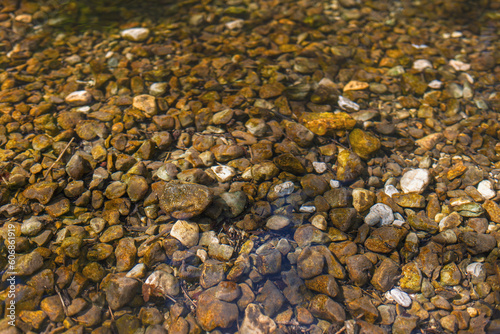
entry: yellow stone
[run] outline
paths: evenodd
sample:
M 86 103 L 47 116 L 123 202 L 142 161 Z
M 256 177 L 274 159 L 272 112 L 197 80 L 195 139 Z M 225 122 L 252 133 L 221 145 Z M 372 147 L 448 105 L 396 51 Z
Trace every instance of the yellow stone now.
M 354 81 L 354 80 L 347 83 L 343 90 L 344 92 L 348 91 L 361 90 L 365 89 L 369 87 L 369 84 L 365 82 L 358 81 Z
M 323 112 L 315 112 L 311 113 L 305 113 L 299 118 L 300 123 L 307 127 L 311 131 L 317 135 L 324 135 L 333 131 L 340 130 L 350 130 L 355 127 L 356 122 L 351 116 L 346 113 L 342 112 L 337 113 Z
M 452 180 L 459 176 L 461 176 L 467 169 L 467 167 L 460 163 L 455 165 L 446 173 L 447 179 L 451 181 Z

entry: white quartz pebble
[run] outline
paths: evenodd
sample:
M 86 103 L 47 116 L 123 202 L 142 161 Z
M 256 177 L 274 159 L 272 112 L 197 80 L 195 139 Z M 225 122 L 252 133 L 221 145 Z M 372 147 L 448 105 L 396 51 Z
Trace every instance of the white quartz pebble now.
M 131 29 L 126 29 L 121 31 L 121 36 L 125 39 L 132 41 L 137 42 L 143 41 L 147 39 L 150 33 L 150 30 L 146 28 L 129 28 Z
M 431 62 L 429 60 L 425 59 L 418 59 L 420 60 L 416 60 L 413 64 L 413 69 L 414 69 L 420 72 L 426 69 L 427 68 L 431 68 L 433 67 Z
M 340 188 L 340 182 L 336 180 L 332 180 L 334 179 L 330 180 L 330 187 L 333 188 Z
M 412 301 L 409 295 L 401 290 L 397 288 L 393 288 L 393 289 L 387 292 L 386 292 L 385 296 L 388 300 L 392 300 L 404 307 L 410 307 L 412 302 Z
M 286 182 L 279 184 L 274 187 L 274 190 L 279 197 L 281 197 L 289 195 L 294 192 L 294 183 L 290 181 L 286 181 Z
M 220 166 L 215 166 L 211 167 L 212 170 L 216 176 L 218 180 L 219 181 L 224 183 L 230 181 L 236 174 L 236 173 L 235 169 L 229 166 L 228 166 L 218 165 Z
M 365 223 L 371 226 L 373 226 L 379 223 L 383 226 L 392 224 L 394 220 L 393 210 L 388 205 L 381 203 L 377 203 L 371 207 L 369 212 L 365 219 Z
M 470 70 L 471 66 L 470 64 L 465 63 L 461 61 L 455 60 L 450 60 L 449 63 L 449 65 L 453 67 L 456 71 L 466 71 Z
M 71 105 L 78 106 L 84 105 L 90 103 L 92 100 L 92 95 L 88 92 L 84 90 L 80 90 L 82 91 L 76 91 L 69 94 L 65 99 L 66 102 Z
M 385 185 L 384 191 L 387 196 L 391 197 L 395 194 L 399 193 L 399 191 L 392 185 Z
M 312 164 L 314 169 L 316 172 L 316 173 L 320 174 L 324 173 L 327 169 L 327 167 L 326 163 L 322 162 L 313 162 Z
M 349 111 L 359 111 L 360 108 L 359 105 L 349 99 L 342 96 L 339 96 L 338 100 L 338 104 L 341 109 Z
M 428 170 L 422 169 L 414 169 L 405 173 L 402 177 L 400 182 L 403 193 L 412 193 L 412 192 L 420 194 L 423 192 L 428 185 L 430 181 L 430 175 Z
M 430 88 L 435 89 L 441 89 L 441 88 L 443 84 L 441 81 L 437 80 L 432 80 L 428 85 Z
M 496 193 L 494 189 L 493 188 L 493 184 L 488 180 L 483 180 L 478 184 L 477 188 L 480 194 L 487 200 L 492 198 L 496 196 Z

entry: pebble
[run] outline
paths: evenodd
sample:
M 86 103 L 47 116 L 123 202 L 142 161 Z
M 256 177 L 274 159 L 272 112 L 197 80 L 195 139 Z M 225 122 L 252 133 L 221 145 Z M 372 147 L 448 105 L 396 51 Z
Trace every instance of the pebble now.
M 427 68 L 433 68 L 432 64 L 429 60 L 425 59 L 418 59 L 420 60 L 416 60 L 413 64 L 413 69 L 418 70 L 416 71 L 421 72 L 423 71 Z
M 39 217 L 31 217 L 30 219 L 24 220 L 21 226 L 21 232 L 23 235 L 30 236 L 34 236 L 38 234 L 42 229 L 43 227 L 43 223 L 37 218 Z
M 286 181 L 286 182 L 281 183 L 274 186 L 274 191 L 276 192 L 277 196 L 282 197 L 289 195 L 294 192 L 294 183 L 290 181 Z
M 386 292 L 385 296 L 388 300 L 392 300 L 404 307 L 410 307 L 412 303 L 412 301 L 409 295 L 398 288 L 394 288 L 387 292 Z
M 120 34 L 124 39 L 135 42 L 140 42 L 145 40 L 149 37 L 150 31 L 149 29 L 145 28 L 129 28 L 131 29 L 126 29 L 121 31 Z
M 414 192 L 420 195 L 424 191 L 430 182 L 430 175 L 428 170 L 422 169 L 413 169 L 403 174 L 400 183 L 402 189 L 404 193 L 410 193 Z
M 381 203 L 377 203 L 370 208 L 370 212 L 368 214 L 365 218 L 365 223 L 369 225 L 369 226 L 373 226 L 379 224 L 383 226 L 392 224 L 394 220 L 393 210 L 388 205 Z
M 466 72 L 464 71 L 469 71 L 471 67 L 471 65 L 458 60 L 452 59 L 449 61 L 449 65 L 453 67 L 456 71 L 461 71 Z
M 268 219 L 266 223 L 266 227 L 272 230 L 278 230 L 282 229 L 286 227 L 290 224 L 290 219 L 284 216 L 278 215 L 273 215 Z
M 327 164 L 323 162 L 313 162 L 312 164 L 314 169 L 316 173 L 320 174 L 324 173 L 327 169 Z
M 156 99 L 155 97 L 151 95 L 143 94 L 144 95 L 139 95 L 134 97 L 133 100 L 133 104 L 132 102 L 133 107 L 139 110 L 143 111 L 147 114 L 151 116 L 153 116 L 157 114 L 157 108 Z
M 90 104 L 92 101 L 92 95 L 88 92 L 84 90 L 80 91 L 77 91 L 73 92 L 66 96 L 65 101 L 69 104 L 73 106 L 80 106 Z
M 269 317 L 262 313 L 261 308 L 257 305 L 252 303 L 246 306 L 244 318 L 243 321 L 239 329 L 239 333 L 244 334 L 266 334 L 271 333 L 275 331 L 277 327 L 275 322 Z
M 152 295 L 161 297 L 168 296 L 166 295 L 173 297 L 178 295 L 180 291 L 179 283 L 177 278 L 170 274 L 162 270 L 157 270 L 147 277 L 143 286 L 143 292 L 146 285 L 150 290 Z
M 359 105 L 345 97 L 341 96 L 339 96 L 338 103 L 339 107 L 344 110 L 349 111 L 359 111 L 360 108 Z
M 493 188 L 493 184 L 488 180 L 483 180 L 477 185 L 477 189 L 484 199 L 488 200 L 491 199 L 496 196 L 496 193 Z
M 218 165 L 220 166 L 215 166 L 211 167 L 212 172 L 213 171 L 217 178 L 219 182 L 229 182 L 236 174 L 236 172 L 234 168 L 228 166 Z
M 192 247 L 197 245 L 199 238 L 199 229 L 198 224 L 193 222 L 189 222 L 184 220 L 177 220 L 175 224 L 173 225 L 171 230 L 170 235 L 178 240 L 186 247 Z
M 205 186 L 191 183 L 183 183 L 170 181 L 166 184 L 159 195 L 159 204 L 163 211 L 178 219 L 189 219 L 202 213 L 212 201 L 213 195 L 209 188 Z
M 111 308 L 112 310 L 116 310 L 126 305 L 139 293 L 140 289 L 140 282 L 134 279 L 126 277 L 113 276 L 110 281 L 105 284 L 104 291 L 106 296 L 106 300 Z

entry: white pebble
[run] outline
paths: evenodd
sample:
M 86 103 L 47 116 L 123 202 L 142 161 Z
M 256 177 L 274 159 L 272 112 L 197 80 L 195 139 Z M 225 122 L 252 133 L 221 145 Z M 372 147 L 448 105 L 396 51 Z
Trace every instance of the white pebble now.
M 244 26 L 244 20 L 240 19 L 236 19 L 238 20 L 231 21 L 226 23 L 225 26 L 229 29 L 231 30 L 240 29 Z
M 155 83 L 151 84 L 149 91 L 150 94 L 154 96 L 159 96 L 163 95 L 166 91 L 167 89 L 168 83 L 164 82 L 157 82 L 159 83 Z
M 316 211 L 316 207 L 312 205 L 303 205 L 299 208 L 299 212 L 306 213 L 312 213 Z
M 312 164 L 314 169 L 316 172 L 316 173 L 320 174 L 324 173 L 327 169 L 327 164 L 323 162 L 313 162 Z
M 428 85 L 430 88 L 435 89 L 441 89 L 441 88 L 443 84 L 441 81 L 437 80 L 432 80 Z
M 136 279 L 142 278 L 145 276 L 147 269 L 145 265 L 146 264 L 140 263 L 136 265 L 126 274 L 126 277 L 131 278 L 138 278 Z
M 464 62 L 452 59 L 452 60 L 449 61 L 449 65 L 453 67 L 456 71 L 466 71 L 470 70 L 471 66 L 470 64 L 464 63 Z
M 84 105 L 89 103 L 92 101 L 92 97 L 90 93 L 84 90 L 80 91 L 76 91 L 71 93 L 67 96 L 66 95 L 65 101 L 69 104 L 73 105 L 78 106 Z
M 430 181 L 430 175 L 428 170 L 422 169 L 414 169 L 405 173 L 402 177 L 400 182 L 403 193 L 411 193 L 413 192 L 421 194 L 426 188 Z
M 472 276 L 477 278 L 478 277 L 481 275 L 484 270 L 483 265 L 484 264 L 477 262 L 476 262 L 469 264 L 466 268 L 466 272 Z
M 383 226 L 392 224 L 394 220 L 393 210 L 388 205 L 381 203 L 377 203 L 371 207 L 369 212 L 365 219 L 365 223 L 371 226 L 373 226 L 379 223 Z
M 220 166 L 215 166 L 211 167 L 212 170 L 216 176 L 218 180 L 219 181 L 224 183 L 230 181 L 236 174 L 235 169 L 229 166 L 218 165 Z
M 480 182 L 477 187 L 478 190 L 485 199 L 490 199 L 496 196 L 496 193 L 494 189 L 493 188 L 493 184 L 488 180 L 484 180 Z
M 392 185 L 385 185 L 384 191 L 387 196 L 391 197 L 395 194 L 399 193 L 399 191 Z
M 426 69 L 427 68 L 431 68 L 433 67 L 431 62 L 429 60 L 425 59 L 418 59 L 420 60 L 416 60 L 413 64 L 413 69 L 414 69 L 420 72 Z
M 463 36 L 463 33 L 459 31 L 455 31 L 451 33 L 451 37 L 454 38 L 459 38 Z
M 75 54 L 70 56 L 69 56 L 65 58 L 65 60 L 68 64 L 73 65 L 74 65 L 80 62 L 81 61 L 81 57 L 79 55 Z
M 281 197 L 289 195 L 294 192 L 294 183 L 290 181 L 286 181 L 286 182 L 279 184 L 274 187 L 274 190 L 279 197 Z
M 387 292 L 386 291 L 385 297 L 389 300 L 395 301 L 395 302 L 404 307 L 410 307 L 412 302 L 412 301 L 408 294 L 397 288 L 393 288 L 393 289 Z
M 315 215 L 311 220 L 311 224 L 315 227 L 319 229 L 319 230 L 326 231 L 328 223 L 327 222 L 326 218 L 322 215 Z
M 130 28 L 132 29 L 128 29 L 121 31 L 121 35 L 123 38 L 131 41 L 138 42 L 146 40 L 149 36 L 150 30 L 146 28 Z
M 349 111 L 359 111 L 360 108 L 359 105 L 349 99 L 342 96 L 339 96 L 338 100 L 338 104 L 341 109 Z
M 185 247 L 189 247 L 196 246 L 198 242 L 199 238 L 199 229 L 198 224 L 189 222 L 182 220 L 178 220 L 172 227 L 170 234 L 172 237 L 180 241 Z
M 333 188 L 340 188 L 340 184 L 341 185 L 339 181 L 335 180 L 331 179 L 333 180 L 330 180 L 330 187 Z
M 402 226 L 406 223 L 405 222 L 404 220 L 397 219 L 395 220 L 394 221 L 392 225 L 395 226 L 401 227 Z

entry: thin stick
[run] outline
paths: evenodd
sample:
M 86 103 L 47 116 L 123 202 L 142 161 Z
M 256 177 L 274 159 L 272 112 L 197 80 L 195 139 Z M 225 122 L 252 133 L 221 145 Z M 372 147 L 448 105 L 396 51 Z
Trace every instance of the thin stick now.
M 190 298 L 185 289 L 183 285 L 182 284 L 180 285 L 184 295 L 190 302 L 194 308 L 195 310 L 197 307 L 197 306 L 195 302 Z
M 55 288 L 56 292 L 57 293 L 59 297 L 64 310 L 65 315 L 68 316 L 68 313 L 67 308 L 65 302 L 62 297 L 60 290 L 57 286 L 56 284 Z
M 51 170 L 54 166 L 54 165 L 58 163 L 66 151 L 67 149 L 74 140 L 74 137 L 73 137 L 60 154 L 58 158 L 56 160 L 47 170 L 44 176 L 44 179 L 46 179 Z

